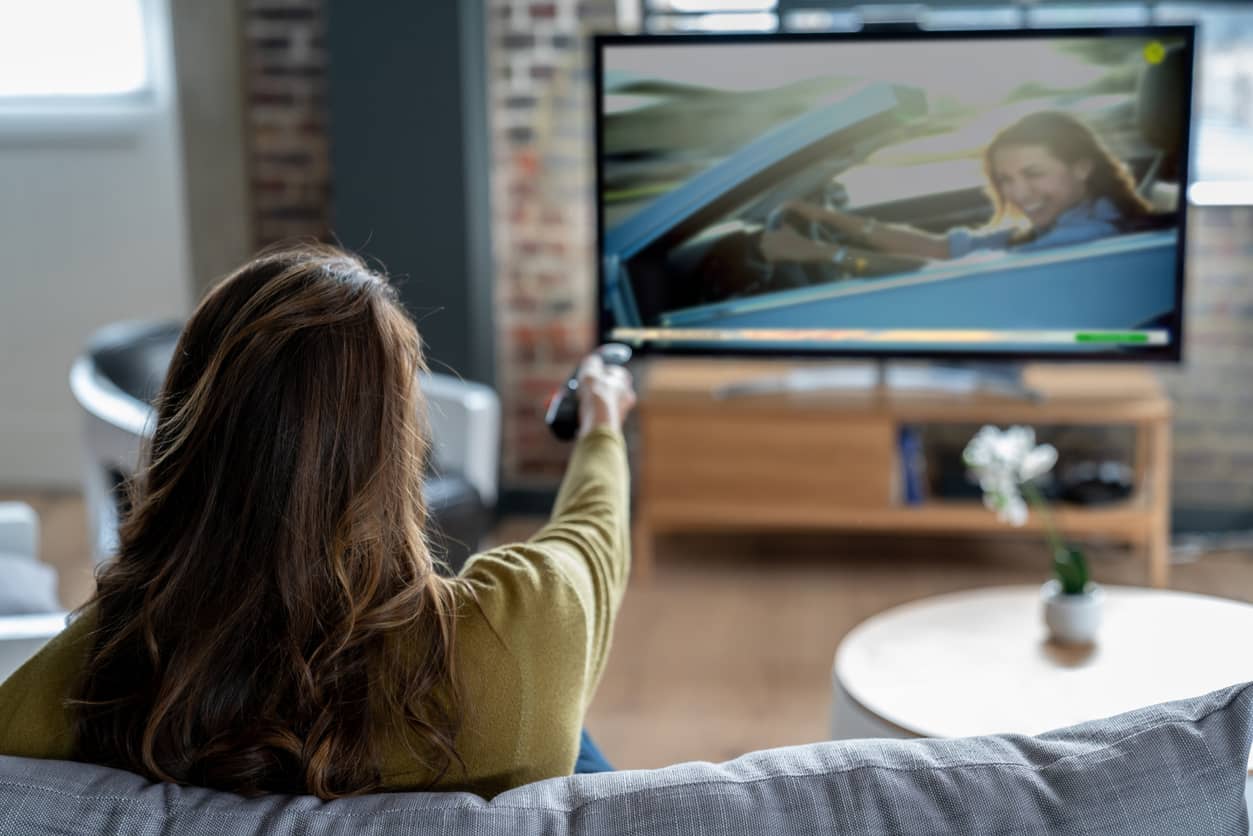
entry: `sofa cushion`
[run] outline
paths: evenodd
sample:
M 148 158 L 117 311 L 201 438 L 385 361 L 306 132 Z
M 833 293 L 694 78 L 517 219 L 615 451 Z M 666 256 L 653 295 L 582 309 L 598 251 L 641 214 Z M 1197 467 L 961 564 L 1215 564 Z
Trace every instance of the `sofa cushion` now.
M 547 780 L 501 794 L 489 802 L 465 793 L 375 795 L 324 803 L 313 798 L 278 796 L 248 799 L 202 789 L 153 784 L 127 773 L 91 766 L 0 757 L 0 833 L 33 836 L 70 833 L 251 834 L 606 834 L 937 834 L 1246 834 L 1247 824 L 1243 793 L 1253 722 L 1252 683 L 1034 737 L 1010 735 L 960 739 L 840 741 L 761 751 L 721 765 L 690 763 L 656 770 L 593 774 Z

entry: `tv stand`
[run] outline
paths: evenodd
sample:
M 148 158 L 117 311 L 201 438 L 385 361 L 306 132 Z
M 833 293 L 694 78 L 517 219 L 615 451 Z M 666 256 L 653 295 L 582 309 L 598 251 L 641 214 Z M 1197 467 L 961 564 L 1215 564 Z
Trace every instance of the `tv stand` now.
M 1169 544 L 1171 404 L 1149 369 L 1129 366 L 1034 365 L 1023 368 L 1021 380 L 1035 395 L 1029 399 L 981 389 L 960 391 L 884 386 L 857 386 L 796 386 L 764 390 L 761 383 L 823 368 L 785 363 L 658 358 L 640 369 L 638 488 L 634 535 L 636 576 L 646 579 L 653 566 L 655 537 L 669 532 L 711 530 L 816 530 L 943 534 L 1018 534 L 1040 540 L 1042 579 L 1049 571 L 1039 515 L 1034 513 L 1022 530 L 1001 522 L 977 500 L 924 499 L 920 504 L 906 504 L 901 486 L 898 437 L 901 426 L 926 424 L 1129 425 L 1135 429 L 1135 490 L 1128 501 L 1094 507 L 1058 505 L 1054 515 L 1065 536 L 1080 540 L 1097 536 L 1142 547 L 1150 585 L 1163 588 L 1169 584 Z M 833 365 L 823 375 L 866 378 L 865 364 L 837 373 Z
M 904 392 L 911 391 L 927 391 L 957 394 L 984 392 L 1029 400 L 1039 399 L 1040 394 L 1023 381 L 1023 367 L 1018 364 L 966 364 L 894 365 L 880 359 L 869 363 L 846 363 L 823 365 L 809 365 L 761 376 L 728 382 L 713 390 L 713 396 L 720 399 L 788 393 L 882 389 Z

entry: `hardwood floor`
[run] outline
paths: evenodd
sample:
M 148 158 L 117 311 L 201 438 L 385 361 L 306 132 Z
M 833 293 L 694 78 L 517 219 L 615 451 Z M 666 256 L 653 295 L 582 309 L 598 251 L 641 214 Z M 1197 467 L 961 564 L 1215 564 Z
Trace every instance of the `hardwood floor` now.
M 1030 538 L 935 539 L 816 534 L 779 537 L 706 535 L 663 538 L 658 545 L 656 574 L 650 584 L 632 584 L 619 617 L 610 662 L 588 715 L 587 726 L 613 764 L 622 768 L 646 768 L 689 760 L 724 760 L 760 748 L 803 743 L 826 738 L 831 665 L 838 642 L 858 622 L 886 608 L 929 595 L 979 586 L 1042 582 L 1048 572 L 1041 544 Z M 41 515 L 42 559 L 59 568 L 64 606 L 74 607 L 89 595 L 92 581 L 82 500 L 76 495 L 8 494 L 0 498 L 28 500 Z M 1172 587 L 1253 602 L 1253 551 L 1216 552 L 1172 567 Z M 1118 547 L 1091 548 L 1094 577 L 1104 583 L 1144 584 L 1142 557 Z M 527 538 L 543 521 L 537 518 L 510 518 L 493 533 L 497 543 Z M 1244 638 L 1214 637 L 1216 641 L 1247 643 Z
M 610 662 L 588 715 L 587 726 L 610 761 L 620 768 L 649 768 L 689 760 L 721 761 L 756 749 L 809 742 L 827 738 L 831 666 L 840 639 L 862 620 L 889 607 L 935 594 L 983 586 L 1042 583 L 1049 574 L 1042 544 L 1030 538 L 904 538 L 817 534 L 787 537 L 707 535 L 664 538 L 658 546 L 656 574 L 649 584 L 632 584 L 619 616 Z M 1253 602 L 1253 552 L 1218 552 L 1172 567 L 1172 587 Z M 1145 585 L 1143 556 L 1120 547 L 1092 547 L 1092 572 L 1101 583 Z M 512 521 L 501 529 L 503 539 L 523 539 L 539 524 Z

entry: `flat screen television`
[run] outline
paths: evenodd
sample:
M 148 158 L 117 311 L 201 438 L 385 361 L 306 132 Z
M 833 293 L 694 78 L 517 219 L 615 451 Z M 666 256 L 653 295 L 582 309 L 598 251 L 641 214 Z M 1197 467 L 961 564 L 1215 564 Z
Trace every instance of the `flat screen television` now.
M 594 43 L 599 271 L 599 337 L 648 353 L 763 354 L 1001 360 L 1180 360 L 1194 33 L 1190 25 L 1125 28 L 771 35 L 599 36 Z

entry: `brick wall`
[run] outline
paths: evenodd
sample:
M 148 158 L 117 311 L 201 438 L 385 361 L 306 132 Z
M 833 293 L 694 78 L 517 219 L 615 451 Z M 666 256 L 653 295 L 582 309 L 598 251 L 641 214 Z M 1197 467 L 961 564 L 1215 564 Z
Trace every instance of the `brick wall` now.
M 550 486 L 559 478 L 568 450 L 551 439 L 541 420 L 545 400 L 594 341 L 593 314 L 595 287 L 592 125 L 586 32 L 613 30 L 615 7 L 613 0 L 489 0 L 489 93 L 493 164 L 493 231 L 497 277 L 496 296 L 499 387 L 504 417 L 503 476 L 513 487 Z
M 247 89 L 246 123 L 250 141 L 249 158 L 255 243 L 259 246 L 294 237 L 326 238 L 330 229 L 328 139 L 326 127 L 326 51 L 323 33 L 323 6 L 321 0 L 245 0 L 243 19 L 244 58 Z
M 1162 376 L 1175 404 L 1174 500 L 1177 507 L 1200 508 L 1253 509 L 1253 208 L 1216 208 L 1192 209 L 1189 227 L 1188 287 L 1185 303 L 1185 363 L 1181 368 L 1164 372 Z

